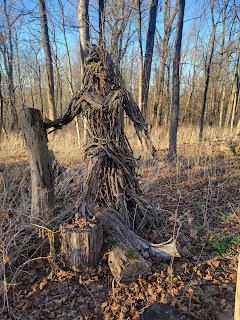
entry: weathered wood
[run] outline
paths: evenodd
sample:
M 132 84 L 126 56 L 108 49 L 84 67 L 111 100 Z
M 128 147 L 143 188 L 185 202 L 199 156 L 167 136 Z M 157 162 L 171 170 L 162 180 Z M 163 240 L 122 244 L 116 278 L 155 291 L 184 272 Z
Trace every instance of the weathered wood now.
M 100 210 L 97 214 L 102 221 L 104 230 L 107 235 L 107 239 L 109 243 L 121 245 L 124 250 L 128 250 L 132 248 L 137 251 L 142 253 L 147 251 L 152 254 L 156 254 L 165 260 L 169 260 L 173 257 L 181 257 L 176 247 L 176 241 L 171 239 L 171 240 L 164 243 L 156 244 L 150 242 L 141 238 L 134 232 L 128 228 L 122 220 L 120 214 L 116 211 L 112 209 L 106 209 L 101 212 Z
M 113 275 L 115 280 L 119 283 L 129 283 L 133 281 L 140 275 L 146 274 L 146 273 L 150 272 L 151 268 L 151 263 L 142 257 L 139 252 L 132 249 L 128 251 L 122 249 L 120 245 L 115 245 L 111 250 L 108 255 L 108 261 L 109 267 Z
M 31 221 L 35 223 L 47 223 L 50 217 L 49 216 L 54 206 L 54 179 L 52 171 L 52 159 L 49 153 L 47 142 L 47 135 L 44 126 L 42 116 L 39 110 L 32 108 L 25 108 L 20 111 L 19 116 L 21 129 L 23 133 L 30 158 L 30 162 L 32 183 L 32 192 L 31 215 Z
M 151 263 L 144 258 L 150 254 L 150 253 L 159 256 L 164 260 L 168 260 L 173 257 L 178 257 L 180 256 L 176 248 L 175 242 L 160 244 L 153 244 L 141 238 L 135 233 L 127 227 L 125 223 L 121 219 L 121 217 L 118 212 L 111 209 L 100 211 L 100 210 L 96 213 L 103 223 L 104 234 L 110 249 L 109 250 L 108 261 L 110 269 L 114 277 L 117 282 L 126 282 L 133 281 L 137 276 L 148 273 L 151 268 Z
M 60 230 L 61 238 L 61 252 L 64 258 L 67 267 L 75 271 L 87 271 L 99 263 L 100 256 L 103 243 L 103 233 L 102 224 L 98 219 L 97 222 L 92 225 L 87 224 L 86 226 L 82 226 L 78 224 L 70 224 L 61 226 Z
M 143 249 L 143 247 L 139 237 L 133 231 L 129 229 L 123 221 L 123 219 L 117 211 L 109 209 L 110 210 L 106 209 L 101 211 L 100 210 L 96 212 L 96 216 L 97 214 L 101 220 L 103 224 L 104 234 L 106 236 L 106 240 L 110 248 L 115 245 L 120 246 L 123 250 L 137 252 L 141 252 Z

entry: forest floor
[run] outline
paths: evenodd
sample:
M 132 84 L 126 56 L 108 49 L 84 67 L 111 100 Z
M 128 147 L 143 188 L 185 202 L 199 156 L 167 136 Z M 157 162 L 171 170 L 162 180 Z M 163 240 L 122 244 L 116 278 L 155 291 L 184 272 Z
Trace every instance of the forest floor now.
M 167 264 L 160 261 L 154 261 L 151 273 L 138 279 L 129 285 L 117 284 L 113 279 L 104 256 L 100 265 L 90 274 L 80 274 L 59 269 L 53 264 L 49 264 L 45 248 L 38 248 L 38 257 L 33 243 L 32 247 L 26 240 L 26 223 L 30 208 L 30 175 L 28 158 L 22 142 L 18 137 L 11 137 L 0 143 L 0 219 L 1 229 L 0 233 L 1 265 L 0 274 L 3 280 L 0 286 L 1 302 L 0 319 L 63 319 L 98 319 L 135 320 L 140 319 L 145 308 L 155 302 L 169 303 L 181 312 L 182 319 L 221 320 L 233 319 L 233 315 L 237 262 L 237 256 L 240 246 L 240 155 L 231 154 L 226 144 L 215 139 L 198 144 L 193 140 L 185 144 L 180 144 L 178 160 L 176 166 L 169 165 L 165 160 L 166 150 L 162 143 L 159 147 L 157 161 L 139 160 L 139 172 L 142 189 L 158 212 L 159 226 L 141 235 L 152 242 L 163 242 L 176 235 L 181 258 L 176 259 Z M 58 158 L 65 167 L 65 171 L 56 180 L 57 208 L 59 212 L 70 212 L 77 202 L 82 191 L 82 180 L 84 169 L 84 162 L 81 149 L 77 147 L 74 139 L 70 142 L 62 134 L 57 136 L 51 144 Z M 24 247 L 25 240 L 29 247 Z

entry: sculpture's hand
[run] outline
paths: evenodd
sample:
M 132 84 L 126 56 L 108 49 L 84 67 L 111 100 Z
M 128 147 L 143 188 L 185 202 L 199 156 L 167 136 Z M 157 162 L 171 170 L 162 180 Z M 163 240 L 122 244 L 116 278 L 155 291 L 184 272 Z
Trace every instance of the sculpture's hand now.
M 156 150 L 153 145 L 147 129 L 147 126 L 143 117 L 137 105 L 129 92 L 125 90 L 124 99 L 124 108 L 128 116 L 132 121 L 134 124 L 135 129 L 141 144 L 145 144 L 146 148 L 152 157 L 155 158 L 156 154 Z
M 60 129 L 64 126 L 71 122 L 74 118 L 82 112 L 83 106 L 84 106 L 88 103 L 86 98 L 85 95 L 81 94 L 81 92 L 77 92 L 73 97 L 70 102 L 68 107 L 63 116 L 62 116 L 55 120 L 51 120 L 47 119 L 44 121 L 45 129 L 53 128 L 52 132 L 53 131 Z

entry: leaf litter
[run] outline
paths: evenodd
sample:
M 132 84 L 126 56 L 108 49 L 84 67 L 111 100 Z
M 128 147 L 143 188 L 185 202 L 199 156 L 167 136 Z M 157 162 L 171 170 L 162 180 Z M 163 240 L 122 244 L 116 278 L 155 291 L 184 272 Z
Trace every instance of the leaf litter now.
M 239 230 L 240 203 L 239 180 L 240 159 L 214 156 L 208 163 L 204 161 L 190 164 L 182 158 L 178 170 L 162 162 L 142 165 L 139 170 L 142 187 L 156 208 L 160 224 L 143 236 L 150 241 L 157 242 L 165 241 L 171 237 L 174 229 L 177 234 L 181 258 L 168 264 L 154 259 L 151 274 L 139 278 L 129 285 L 117 284 L 113 279 L 107 266 L 106 255 L 99 266 L 88 274 L 81 274 L 59 269 L 52 270 L 46 259 L 30 259 L 14 277 L 14 281 L 10 281 L 17 269 L 18 261 L 13 261 L 1 243 L 1 252 L 5 278 L 0 288 L 2 306 L 1 319 L 140 319 L 145 308 L 155 302 L 168 303 L 180 310 L 183 319 L 193 319 L 220 320 L 223 314 L 227 320 L 232 318 L 235 291 Z M 21 205 L 24 198 L 26 210 L 30 204 L 25 194 L 29 194 L 30 177 L 27 162 L 22 160 L 20 173 L 19 163 L 3 164 L 1 170 L 13 184 L 9 183 L 0 196 L 5 198 L 1 210 L 1 222 L 4 227 L 15 213 L 24 211 Z M 77 177 L 81 175 L 82 166 L 74 176 L 72 171 L 76 171 L 76 165 L 71 165 L 68 170 L 69 191 L 60 191 L 57 198 L 60 203 L 64 198 L 65 206 L 71 206 L 77 199 L 82 187 Z M 229 240 L 227 245 L 220 253 L 209 239 L 221 239 L 219 235 Z M 15 197 L 14 190 L 18 192 L 19 182 L 24 188 L 19 197 Z M 11 245 L 17 247 L 21 238 L 11 239 Z M 28 259 L 30 255 L 27 251 L 22 253 L 20 260 Z M 2 230 L 1 242 L 4 243 Z M 22 172 L 26 173 L 23 181 Z M 44 258 L 44 248 L 42 253 Z

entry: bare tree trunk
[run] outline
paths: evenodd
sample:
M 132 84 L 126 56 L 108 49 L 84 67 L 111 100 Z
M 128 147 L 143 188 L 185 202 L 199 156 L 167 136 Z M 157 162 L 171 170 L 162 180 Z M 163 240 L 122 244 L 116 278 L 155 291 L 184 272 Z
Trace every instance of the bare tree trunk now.
M 231 94 L 230 94 L 228 103 L 227 108 L 226 119 L 225 117 L 224 127 L 227 128 L 230 124 L 232 109 L 232 105 L 233 97 L 234 85 L 235 81 L 233 78 L 231 85 Z
M 88 12 L 89 8 L 89 0 L 79 0 L 78 5 L 78 17 L 79 23 L 80 43 L 80 50 L 81 64 L 81 68 L 82 72 L 81 73 L 81 80 L 82 82 L 83 72 L 83 68 L 87 51 L 87 47 L 90 41 L 89 20 L 89 16 Z M 87 123 L 85 118 L 83 118 L 83 140 L 84 144 L 86 144 L 88 139 L 88 134 Z M 76 124 L 78 139 L 78 141 L 80 136 L 79 129 L 79 125 L 77 117 L 76 119 Z
M 187 118 L 187 114 L 188 112 L 191 113 L 192 107 L 192 100 L 195 89 L 195 81 L 196 71 L 196 67 L 195 62 L 193 68 L 192 82 L 188 98 L 186 106 L 182 116 L 182 120 L 180 121 L 184 122 Z M 190 78 L 190 75 L 189 76 Z
M 62 1 L 63 0 L 58 0 L 61 11 L 62 28 L 64 41 L 66 53 L 67 55 L 68 76 L 68 79 L 69 87 L 71 95 L 73 95 L 74 94 L 73 81 L 72 69 L 70 55 L 67 39 L 65 25 L 65 18 L 64 7 Z M 80 144 L 80 135 L 79 120 L 77 116 L 75 119 L 76 130 L 77 134 L 77 140 L 79 146 Z M 81 61 L 81 71 L 83 64 L 81 59 Z M 81 54 L 81 49 L 80 52 Z M 62 114 L 62 109 L 61 112 Z
M 184 111 L 182 117 L 181 121 L 184 122 L 186 119 L 190 121 L 192 113 L 192 108 L 193 100 L 196 84 L 196 60 L 197 50 L 199 38 L 199 32 L 198 30 L 197 35 L 195 47 L 193 53 L 192 61 L 193 67 L 192 79 L 189 85 L 190 86 L 190 90 L 186 106 Z M 191 79 L 191 69 L 189 72 L 189 79 Z
M 26 108 L 21 110 L 20 115 L 21 127 L 26 143 L 29 152 L 31 169 L 32 185 L 32 196 L 31 217 L 31 221 L 37 224 L 46 224 L 50 219 L 50 213 L 52 212 L 54 205 L 54 179 L 52 171 L 52 159 L 49 152 L 47 144 L 47 137 L 40 111 L 33 108 Z
M 78 17 L 79 23 L 80 43 L 80 47 L 81 61 L 82 67 L 83 67 L 85 60 L 87 49 L 87 45 L 89 44 L 90 40 L 89 21 L 89 16 L 88 12 L 89 8 L 89 0 L 79 0 L 78 5 Z
M 86 224 L 86 226 L 77 223 L 73 224 L 68 224 L 60 226 L 61 242 L 61 253 L 63 256 L 67 267 L 75 271 L 88 271 L 99 264 L 100 257 L 103 241 L 103 232 L 102 223 L 98 220 L 96 224 L 92 223 L 92 226 Z
M 105 47 L 105 0 L 99 0 L 99 44 L 103 47 Z
M 240 83 L 239 75 L 240 71 L 239 68 L 240 70 L 240 48 L 239 51 L 236 66 L 234 79 L 234 83 L 233 85 L 231 99 L 230 97 L 231 104 L 230 108 L 232 109 L 232 114 L 230 126 L 230 133 L 232 133 L 233 129 L 235 115 L 237 107 L 238 97 L 239 97 Z M 239 126 L 237 124 L 237 132 Z
M 214 121 L 214 114 L 215 100 L 216 92 L 214 87 L 212 87 L 211 90 L 210 94 L 210 98 L 209 105 L 210 105 L 208 117 L 208 123 L 211 127 Z
M 3 115 L 3 102 L 2 87 L 2 77 L 1 68 L 0 70 L 0 136 L 1 136 L 3 129 L 4 122 Z
M 150 9 L 149 18 L 148 30 L 147 34 L 146 47 L 144 63 L 143 72 L 142 94 L 142 105 L 143 103 L 142 113 L 145 119 L 146 119 L 147 111 L 147 107 L 149 90 L 151 71 L 153 52 L 154 46 L 154 42 L 156 26 L 156 21 L 158 5 L 158 0 L 152 0 Z
M 171 92 L 170 85 L 170 78 L 171 80 L 170 71 L 170 60 L 169 63 L 166 63 L 167 76 L 166 79 L 166 94 L 165 107 L 165 111 L 164 113 L 163 106 L 161 108 L 163 121 L 163 125 L 167 128 L 169 123 L 170 123 L 171 109 L 171 99 L 170 90 Z
M 53 31 L 53 41 L 55 49 L 54 56 L 55 73 L 56 73 L 55 79 L 56 79 L 55 83 L 56 83 L 55 101 L 55 105 L 60 107 L 61 110 L 62 108 L 62 82 L 60 68 L 60 62 L 58 56 L 58 49 L 56 35 L 55 28 Z
M 9 98 L 10 106 L 11 118 L 12 116 L 11 123 L 11 130 L 16 131 L 18 127 L 18 120 L 16 108 L 16 102 L 14 86 L 13 64 L 13 57 L 14 59 L 13 50 L 13 43 L 12 26 L 10 14 L 7 9 L 7 4 L 6 0 L 3 0 L 3 9 L 7 24 L 7 39 L 4 39 L 4 42 L 7 43 L 8 41 L 8 46 L 5 43 L 4 55 L 4 62 L 5 68 L 7 75 L 7 82 Z
M 72 71 L 70 55 L 69 50 L 66 33 L 65 24 L 65 16 L 64 9 L 63 5 L 62 0 L 58 0 L 58 1 L 61 11 L 62 28 L 63 34 L 64 42 L 67 58 L 68 75 L 68 79 L 69 87 L 71 95 L 73 95 L 74 92 L 73 87 L 73 80 Z
M 34 98 L 34 94 L 33 89 L 34 87 L 33 74 L 30 79 L 30 87 L 31 97 L 32 107 L 35 107 Z
M 141 111 L 144 111 L 142 110 L 142 106 L 143 82 L 143 57 L 142 38 L 142 18 L 141 5 L 142 1 L 141 0 L 137 0 L 137 4 L 138 20 L 138 34 L 139 52 L 139 77 L 138 86 L 139 90 L 138 95 L 138 105 Z
M 176 28 L 176 36 L 174 52 L 173 65 L 173 69 L 172 92 L 172 106 L 171 119 L 169 135 L 169 144 L 168 159 L 171 160 L 175 159 L 177 154 L 177 133 L 179 117 L 179 95 L 180 87 L 179 74 L 181 54 L 182 34 L 185 4 L 185 0 L 178 0 L 178 20 Z
M 25 98 L 24 94 L 22 78 L 20 65 L 19 52 L 19 47 L 18 38 L 16 35 L 15 42 L 16 53 L 17 63 L 17 71 L 18 83 L 20 90 L 21 104 L 22 108 L 25 104 Z
M 206 105 L 208 89 L 209 85 L 210 75 L 212 63 L 213 55 L 215 46 L 216 30 L 216 24 L 214 20 L 214 0 L 211 0 L 211 8 L 212 20 L 212 24 L 213 28 L 211 36 L 210 53 L 210 55 L 208 61 L 206 62 L 205 73 L 205 81 L 204 92 L 202 102 L 202 108 L 201 113 L 199 127 L 200 125 L 199 135 L 199 139 L 202 140 L 203 138 L 204 121 L 206 110 Z
M 55 88 L 57 89 L 56 92 L 55 97 L 56 95 L 56 105 L 59 106 L 60 109 L 62 109 L 62 82 L 60 70 L 59 63 L 59 61 L 57 53 L 56 52 L 55 61 L 55 65 L 56 79 L 56 83 L 57 87 Z
M 108 6 L 109 12 L 111 16 L 110 20 L 107 21 L 110 22 L 110 44 L 109 51 L 112 56 L 114 62 L 119 69 L 121 69 L 120 66 L 122 60 L 125 53 L 131 37 L 131 26 L 132 24 L 130 19 L 132 11 L 133 11 L 134 7 L 130 5 L 129 1 L 123 0 L 114 0 L 110 2 L 108 0 Z M 128 32 L 126 35 L 125 33 L 128 26 Z M 123 41 L 125 37 L 125 47 Z
M 222 18 L 222 23 L 221 42 L 221 50 L 220 55 L 219 68 L 217 77 L 217 81 L 220 81 L 220 79 L 222 71 L 223 64 L 224 50 L 225 45 L 226 29 L 226 17 L 229 0 L 224 0 L 224 4 Z M 221 94 L 219 95 L 217 103 L 219 112 L 219 128 L 221 128 L 223 122 L 224 102 L 226 91 L 226 84 L 223 80 Z
M 40 16 L 41 29 L 42 37 L 42 43 L 44 50 L 45 54 L 46 66 L 47 74 L 48 96 L 48 118 L 51 120 L 55 119 L 57 115 L 55 102 L 54 81 L 54 77 L 53 66 L 51 49 L 49 36 L 48 25 L 47 16 L 46 11 L 45 0 L 38 0 L 38 4 Z
M 165 77 L 165 69 L 168 53 L 168 48 L 169 40 L 172 28 L 172 25 L 177 13 L 177 1 L 172 13 L 173 14 L 170 14 L 171 6 L 171 0 L 166 0 L 164 4 L 164 33 L 161 46 L 160 63 L 160 70 L 159 79 L 157 82 L 157 88 L 158 92 L 157 99 L 155 102 L 156 108 L 158 109 L 157 116 L 157 120 L 158 124 L 161 124 L 162 120 L 163 110 L 164 93 Z
M 222 92 L 220 104 L 219 119 L 219 129 L 221 129 L 223 124 L 223 117 L 224 105 L 226 93 L 226 83 L 224 83 L 223 86 L 222 90 L 221 90 Z
M 36 52 L 35 54 L 37 65 L 37 79 L 39 94 L 40 100 L 41 112 L 43 116 L 44 112 L 44 108 L 43 97 L 42 91 L 41 78 L 41 68 L 40 64 L 38 60 L 38 56 Z

